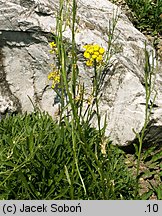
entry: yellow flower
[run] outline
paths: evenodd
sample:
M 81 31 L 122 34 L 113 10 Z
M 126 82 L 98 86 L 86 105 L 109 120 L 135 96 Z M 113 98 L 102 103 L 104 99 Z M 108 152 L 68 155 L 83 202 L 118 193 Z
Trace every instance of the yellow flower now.
M 98 52 L 94 52 L 94 55 L 98 55 L 97 56 L 101 54 Z
M 49 50 L 50 54 L 54 54 L 56 52 L 53 50 Z
M 86 58 L 90 58 L 90 54 L 86 51 L 84 53 L 84 57 Z
M 102 55 L 98 55 L 100 56 L 97 56 L 96 60 L 97 62 L 101 62 L 103 60 L 103 56 Z
M 50 42 L 49 44 L 51 48 L 56 48 L 56 44 L 54 42 Z
M 98 51 L 100 48 L 100 46 L 96 44 L 97 45 L 93 45 L 93 47 L 94 51 Z
M 54 42 L 50 42 L 49 44 L 51 48 L 51 50 L 49 52 L 52 54 L 56 53 L 57 54 L 58 54 L 57 47 L 57 46 Z
M 101 47 L 97 44 L 88 44 L 82 47 L 85 48 L 84 57 L 89 60 L 86 61 L 86 65 L 88 66 L 92 66 L 92 64 L 93 66 L 95 59 L 98 64 L 102 62 L 103 62 L 103 56 L 105 52 L 105 49 Z
M 48 80 L 52 80 L 52 88 L 54 89 L 57 83 L 58 85 L 60 82 L 60 75 L 59 71 L 52 71 L 54 72 L 50 72 L 48 75 Z
M 105 50 L 105 49 L 101 47 L 99 50 L 99 52 L 102 56 L 104 54 Z
M 55 72 L 50 72 L 48 75 L 48 80 L 52 80 L 55 76 Z
M 55 79 L 54 79 L 56 83 L 59 83 L 60 81 L 60 75 L 58 73 L 55 77 Z
M 93 51 L 93 47 L 91 47 L 87 49 L 87 52 L 91 54 L 93 54 L 94 50 Z
M 84 45 L 83 48 L 86 49 L 88 48 L 88 45 Z
M 96 59 L 97 57 L 98 56 L 94 54 L 93 56 L 92 54 L 92 59 Z
M 87 66 L 92 66 L 93 65 L 93 61 L 91 60 L 87 60 L 86 63 Z

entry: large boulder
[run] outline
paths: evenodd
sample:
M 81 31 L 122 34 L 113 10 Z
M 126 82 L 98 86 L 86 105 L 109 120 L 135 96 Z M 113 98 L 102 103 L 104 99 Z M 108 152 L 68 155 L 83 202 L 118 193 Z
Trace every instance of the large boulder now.
M 114 144 L 117 144 L 122 146 L 130 144 L 135 138 L 135 133 L 132 131 L 140 132 L 143 126 L 145 118 L 145 99 L 144 76 L 144 67 L 145 57 L 144 52 L 146 37 L 135 28 L 126 16 L 118 7 L 106 0 L 78 0 L 76 44 L 78 49 L 78 63 L 80 71 L 80 76 L 90 90 L 92 81 L 91 79 L 92 73 L 85 65 L 81 54 L 83 51 L 83 45 L 88 43 L 97 43 L 107 49 L 107 35 L 106 31 L 112 27 L 113 15 L 117 12 L 119 18 L 115 29 L 114 36 L 115 40 L 112 46 L 114 53 L 111 59 L 111 64 L 108 65 L 102 87 L 102 95 L 100 103 L 101 119 L 103 123 L 105 114 L 107 114 L 107 122 L 106 135 L 110 136 Z M 55 12 L 59 9 L 58 0 L 0 0 L 0 117 L 6 113 L 30 111 L 34 109 L 31 101 L 41 109 L 47 111 L 50 115 L 54 116 L 57 111 L 57 106 L 55 106 L 54 95 L 47 81 L 47 75 L 50 71 L 50 65 L 52 58 L 49 52 L 49 39 L 51 31 L 55 32 L 56 26 Z M 153 131 L 155 132 L 155 128 L 159 130 L 162 124 L 162 100 L 160 99 L 162 96 L 162 78 L 158 72 L 155 87 L 157 91 L 156 105 L 152 112 Z M 71 32 L 68 27 L 64 32 L 64 36 L 67 41 L 71 42 Z M 147 47 L 148 53 L 154 52 L 153 48 L 148 43 Z

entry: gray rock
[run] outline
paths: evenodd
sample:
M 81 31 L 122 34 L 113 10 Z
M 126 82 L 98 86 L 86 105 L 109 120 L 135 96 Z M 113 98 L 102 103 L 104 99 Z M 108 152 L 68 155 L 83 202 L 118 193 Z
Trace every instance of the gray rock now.
M 144 79 L 144 60 L 145 62 L 144 51 L 146 37 L 136 29 L 119 8 L 106 0 L 78 0 L 77 25 L 76 41 L 78 49 L 78 64 L 80 71 L 80 77 L 85 83 L 87 90 L 91 88 L 92 78 L 92 71 L 87 68 L 83 61 L 82 54 L 83 50 L 82 46 L 87 43 L 97 43 L 107 49 L 107 37 L 106 30 L 110 29 L 114 12 L 116 9 L 119 17 L 114 34 L 115 39 L 112 49 L 115 52 L 111 59 L 110 66 L 107 67 L 106 74 L 102 87 L 102 95 L 100 105 L 102 124 L 105 114 L 107 114 L 107 122 L 106 135 L 111 137 L 114 144 L 123 145 L 128 145 L 135 139 L 135 135 L 133 131 L 140 132 L 143 126 L 145 117 L 145 91 L 143 83 Z M 58 8 L 58 1 L 54 0 L 16 0 L 0 0 L 0 111 L 1 115 L 6 112 L 25 111 L 31 112 L 34 108 L 30 100 L 41 109 L 47 111 L 50 115 L 54 116 L 58 109 L 58 104 L 54 104 L 54 94 L 47 80 L 47 75 L 50 70 L 50 63 L 52 63 L 52 57 L 49 53 L 49 40 L 51 31 L 55 31 L 56 27 L 55 13 Z M 161 85 L 162 79 L 158 72 L 155 87 L 157 91 L 156 106 L 152 112 L 152 120 L 154 120 L 154 126 L 161 129 L 162 121 L 162 102 L 161 98 L 162 89 Z M 63 34 L 67 41 L 71 42 L 71 30 L 67 27 Z M 147 49 L 150 53 L 155 50 L 148 44 Z M 92 123 L 95 125 L 95 118 Z

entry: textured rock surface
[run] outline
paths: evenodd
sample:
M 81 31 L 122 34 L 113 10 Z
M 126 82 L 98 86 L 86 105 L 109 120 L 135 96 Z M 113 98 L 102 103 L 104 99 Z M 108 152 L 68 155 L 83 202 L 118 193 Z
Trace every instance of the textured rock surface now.
M 48 41 L 50 32 L 55 30 L 56 22 L 54 14 L 58 7 L 58 1 L 54 0 L 7 0 L 0 0 L 0 110 L 1 116 L 7 112 L 23 111 L 32 111 L 33 107 L 28 97 L 30 97 L 34 104 L 47 111 L 53 116 L 58 106 L 54 106 L 54 95 L 47 82 L 47 75 L 50 70 L 50 63 L 52 60 L 49 51 Z M 108 125 L 106 130 L 106 134 L 111 136 L 114 144 L 127 145 L 136 137 L 132 130 L 140 132 L 144 123 L 145 111 L 145 90 L 143 85 L 144 45 L 146 38 L 137 30 L 133 26 L 125 15 L 118 9 L 119 19 L 116 27 L 115 34 L 116 39 L 113 45 L 116 54 L 112 58 L 112 66 L 107 69 L 107 73 L 105 77 L 102 89 L 101 108 L 102 118 L 107 113 L 107 119 Z M 114 5 L 106 0 L 78 0 L 77 27 L 76 42 L 78 46 L 78 52 L 82 52 L 82 45 L 89 43 L 97 43 L 107 48 L 107 41 L 106 29 L 110 29 L 109 21 L 112 21 L 113 11 L 118 8 Z M 162 123 L 162 100 L 160 100 L 162 93 L 162 78 L 158 73 L 156 87 L 158 91 L 156 102 L 157 107 L 153 111 L 152 117 L 155 121 L 154 129 L 159 128 Z M 87 88 L 90 88 L 92 71 L 86 68 L 79 54 L 79 65 L 81 77 L 85 81 Z M 70 40 L 70 29 L 67 28 L 64 34 L 65 38 Z M 148 49 L 151 53 L 152 48 L 148 45 Z

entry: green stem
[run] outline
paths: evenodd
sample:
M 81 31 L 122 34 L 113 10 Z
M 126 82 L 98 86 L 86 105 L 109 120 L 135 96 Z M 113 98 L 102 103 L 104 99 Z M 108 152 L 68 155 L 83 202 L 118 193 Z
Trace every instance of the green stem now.
M 76 89 L 77 72 L 77 68 L 76 51 L 75 36 L 75 32 L 76 14 L 77 7 L 76 4 L 76 0 L 73 0 L 73 6 L 72 23 L 72 80 L 71 89 L 72 97 L 70 101 L 71 102 L 72 110 L 72 140 L 73 146 L 74 162 L 76 166 L 77 171 L 83 187 L 85 195 L 87 194 L 85 186 L 83 179 L 79 170 L 77 154 L 76 153 L 76 130 L 79 130 L 80 137 L 81 135 L 81 131 L 80 124 L 78 116 L 78 108 L 76 104 L 75 105 Z
M 137 134 L 137 136 L 139 143 L 138 157 L 137 162 L 136 179 L 135 196 L 136 199 L 139 192 L 139 175 L 140 171 L 141 155 L 143 143 L 144 137 L 149 121 L 153 106 L 156 97 L 156 93 L 155 95 L 152 103 L 153 103 L 149 108 L 149 104 L 150 98 L 154 85 L 153 83 L 152 85 L 152 77 L 154 68 L 151 65 L 149 61 L 149 55 L 147 50 L 146 49 L 146 42 L 145 45 L 145 70 L 144 68 L 145 74 L 144 76 L 145 80 L 145 98 L 146 103 L 145 108 L 145 118 L 144 125 L 141 132 L 141 136 L 140 134 Z M 155 64 L 153 63 L 152 63 L 153 65 Z
M 99 133 L 99 139 L 101 139 L 101 132 L 100 117 L 99 108 L 98 93 L 98 79 L 97 68 L 97 64 L 95 60 L 94 62 L 94 79 L 93 88 L 95 101 L 96 107 L 96 112 L 98 125 Z M 97 158 L 97 144 L 96 142 L 95 149 L 95 154 Z

